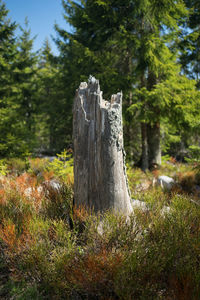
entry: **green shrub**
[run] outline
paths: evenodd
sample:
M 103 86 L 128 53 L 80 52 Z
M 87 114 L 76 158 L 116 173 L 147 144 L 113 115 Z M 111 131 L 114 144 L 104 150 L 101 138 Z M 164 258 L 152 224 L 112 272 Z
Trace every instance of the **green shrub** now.
M 61 172 L 61 164 L 56 162 L 55 167 L 58 176 L 51 181 L 46 179 L 42 185 L 41 193 L 37 193 L 38 183 L 36 176 L 25 173 L 19 176 L 6 177 L 2 182 L 0 192 L 0 246 L 4 255 L 3 259 L 6 263 L 10 271 L 9 276 L 13 286 L 8 287 L 10 293 L 7 298 L 14 299 L 74 299 L 78 298 L 85 299 L 139 299 L 143 300 L 172 299 L 181 300 L 186 299 L 197 300 L 200 294 L 199 280 L 200 276 L 200 270 L 199 266 L 200 256 L 199 242 L 200 238 L 200 209 L 197 198 L 194 203 L 190 196 L 175 192 L 164 193 L 161 188 L 154 187 L 137 194 L 138 198 L 146 203 L 148 210 L 135 209 L 133 214 L 127 217 L 108 211 L 103 214 L 96 215 L 84 207 L 72 207 L 73 195 L 73 184 L 66 181 L 66 174 Z M 146 179 L 146 175 L 138 170 L 130 169 L 133 182 L 135 178 L 139 183 Z M 31 193 L 25 195 L 28 187 L 32 188 Z M 53 182 L 59 183 L 57 188 L 50 184 Z M 191 167 L 182 167 L 186 170 L 191 170 Z M 149 178 L 154 175 L 148 173 Z M 72 223 L 68 222 L 70 216 Z
M 6 160 L 0 160 L 0 175 L 2 176 L 6 176 L 8 171 L 8 167 L 5 161 Z
M 185 158 L 187 162 L 192 162 L 192 163 L 196 162 L 200 162 L 200 147 L 198 146 L 192 145 L 190 146 L 189 147 L 189 155 L 188 159 L 187 157 Z
M 131 194 L 134 198 L 136 196 L 137 198 L 137 194 L 136 190 L 138 186 L 144 182 L 150 182 L 151 179 L 152 181 L 153 176 L 154 175 L 149 172 L 144 173 L 141 169 L 137 168 L 133 168 L 128 164 L 126 165 L 127 171 L 128 182 Z
M 44 292 L 50 296 L 52 293 L 56 298 L 56 295 L 63 295 L 64 293 L 68 294 L 68 284 L 65 280 L 65 268 L 68 262 L 72 260 L 76 251 L 76 236 L 70 231 L 68 223 L 61 220 L 52 220 L 36 217 L 31 220 L 29 227 L 30 234 L 32 237 L 32 241 L 29 245 L 29 247 L 26 252 L 22 253 L 18 262 L 22 274 L 28 276 L 28 280 L 38 283 Z
M 175 196 L 172 200 L 170 213 L 164 216 L 159 210 L 150 211 L 147 215 L 140 211 L 137 212 L 136 219 L 137 226 L 141 227 L 142 231 L 136 240 L 135 238 L 131 246 L 127 251 L 127 259 L 118 274 L 116 283 L 117 293 L 120 299 L 161 299 L 165 299 L 168 297 L 175 299 L 197 299 L 200 293 L 199 282 L 200 271 L 198 262 L 200 255 L 198 243 L 200 238 L 199 225 L 200 210 L 186 198 Z M 181 290 L 179 295 L 177 292 L 177 287 Z
M 59 187 L 55 188 L 50 180 L 50 182 L 47 181 L 43 187 L 45 195 L 45 200 L 43 201 L 42 210 L 43 215 L 49 218 L 54 219 L 64 219 L 68 220 L 72 213 L 73 195 L 73 189 L 71 184 L 67 184 L 63 182 L 58 182 L 55 184 Z M 53 184 L 55 183 L 54 181 Z
M 41 174 L 46 171 L 48 169 L 49 161 L 48 159 L 44 158 L 40 159 L 42 158 L 31 158 L 33 159 L 29 159 L 29 168 L 28 172 L 31 174 L 37 175 L 39 174 L 43 175 Z
M 40 292 L 37 285 L 35 284 L 30 284 L 25 281 L 19 281 L 15 279 L 11 279 L 6 283 L 4 293 L 5 296 L 6 292 L 8 293 L 8 298 L 6 299 L 25 300 L 29 300 L 27 299 L 36 300 L 40 300 L 44 299 L 40 293 Z M 3 298 L 1 299 L 5 299 L 7 298 Z
M 50 163 L 49 162 L 48 170 L 54 172 L 55 176 L 69 183 L 73 183 L 73 159 L 71 153 L 67 153 L 67 150 L 64 150 L 61 154 L 57 154 L 57 158 L 55 159 Z
M 8 167 L 9 173 L 17 175 L 19 175 L 28 170 L 29 164 L 29 163 L 27 159 L 15 158 L 10 158 L 8 161 Z

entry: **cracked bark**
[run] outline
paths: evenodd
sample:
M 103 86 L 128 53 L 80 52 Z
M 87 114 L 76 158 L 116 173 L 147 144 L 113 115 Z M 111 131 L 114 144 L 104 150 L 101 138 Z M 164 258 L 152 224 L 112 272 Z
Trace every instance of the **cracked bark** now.
M 126 173 L 125 160 L 125 153 L 123 145 L 122 110 L 122 92 L 112 96 L 110 102 L 104 100 L 100 90 L 99 81 L 90 76 L 88 83 L 83 82 L 77 91 L 74 103 L 73 118 L 74 159 L 74 203 L 78 206 L 82 205 L 92 209 L 96 212 L 101 212 L 110 209 L 126 214 L 130 214 L 132 210 Z

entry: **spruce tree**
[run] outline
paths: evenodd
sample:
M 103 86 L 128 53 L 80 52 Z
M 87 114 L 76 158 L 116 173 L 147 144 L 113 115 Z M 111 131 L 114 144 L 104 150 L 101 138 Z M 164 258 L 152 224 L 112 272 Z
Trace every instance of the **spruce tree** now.
M 200 4 L 199 0 L 184 0 L 185 4 L 189 11 L 189 16 L 185 23 L 184 29 L 181 36 L 180 48 L 181 52 L 181 59 L 180 59 L 184 73 L 191 78 L 196 80 L 197 82 L 197 87 L 200 88 L 200 29 L 199 31 L 200 23 Z
M 43 139 L 42 143 L 44 148 L 43 151 L 53 154 L 60 152 L 71 144 L 72 140 L 72 98 L 74 97 L 75 89 L 75 82 L 72 70 L 73 68 L 73 60 L 62 57 L 62 53 L 59 57 L 53 55 L 49 41 L 46 39 L 41 50 L 39 69 L 39 77 L 40 83 L 39 87 L 40 101 L 40 120 L 43 120 L 42 129 L 39 139 Z M 43 131 L 45 138 L 42 137 L 42 130 Z
M 57 118 L 59 118 L 56 112 L 59 100 L 58 95 L 57 80 L 59 75 L 58 74 L 57 62 L 52 52 L 51 46 L 49 41 L 46 37 L 43 46 L 40 52 L 40 58 L 38 74 L 39 76 L 39 96 L 40 102 L 38 108 L 38 117 L 37 124 L 40 124 L 37 127 L 37 137 L 39 141 L 42 148 L 40 150 L 50 153 L 56 151 L 56 144 L 55 139 L 56 137 L 59 141 L 59 137 L 56 133 L 57 125 Z
M 20 26 L 21 33 L 17 40 L 17 51 L 16 58 L 14 63 L 15 69 L 14 67 L 13 78 L 15 86 L 17 91 L 16 98 L 16 102 L 18 105 L 17 111 L 24 125 L 23 139 L 27 146 L 30 151 L 34 150 L 35 142 L 35 117 L 37 113 L 38 101 L 38 96 L 37 92 L 38 86 L 37 71 L 38 57 L 37 53 L 33 52 L 33 45 L 35 38 L 31 38 L 31 31 L 28 24 L 28 20 L 26 17 L 24 27 Z
M 70 75 L 73 83 L 79 78 L 86 79 L 90 73 L 99 78 L 105 91 L 105 96 L 118 89 L 124 92 L 125 123 L 125 136 L 129 141 L 133 135 L 132 127 L 133 123 L 129 113 L 135 111 L 134 119 L 140 121 L 141 125 L 142 163 L 143 171 L 155 164 L 161 164 L 161 130 L 167 122 L 173 124 L 173 131 L 180 131 L 180 124 L 184 127 L 194 127 L 191 121 L 193 113 L 197 118 L 198 109 L 196 104 L 199 98 L 199 94 L 195 89 L 194 81 L 188 81 L 185 77 L 181 76 L 177 52 L 177 41 L 181 30 L 188 17 L 188 12 L 182 0 L 175 1 L 167 0 L 156 0 L 152 1 L 146 0 L 108 0 L 94 0 L 68 1 L 62 0 L 66 19 L 74 29 L 72 33 L 56 27 L 60 37 L 59 42 L 62 58 L 65 63 L 66 81 L 70 82 Z M 159 98 L 157 93 L 162 86 L 163 90 Z M 185 123 L 177 118 L 188 119 Z M 182 89 L 183 97 L 178 96 Z M 175 129 L 174 117 L 177 121 Z M 73 99 L 72 94 L 68 97 Z
M 16 111 L 18 107 L 18 105 L 15 100 L 15 96 L 17 92 L 14 83 L 13 79 L 12 74 L 14 67 L 14 62 L 16 58 L 16 53 L 15 32 L 16 26 L 15 22 L 11 22 L 8 18 L 8 11 L 4 3 L 0 0 L 0 70 L 1 74 L 0 79 L 0 156 L 2 157 L 10 155 L 14 155 L 14 153 L 19 152 L 22 146 L 20 135 L 16 134 L 21 131 L 22 125 L 21 121 L 18 119 L 18 115 Z

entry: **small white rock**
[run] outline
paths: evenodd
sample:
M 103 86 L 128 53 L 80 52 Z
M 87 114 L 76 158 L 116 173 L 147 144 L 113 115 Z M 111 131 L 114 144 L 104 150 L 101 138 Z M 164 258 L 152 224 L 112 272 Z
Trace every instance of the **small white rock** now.
M 160 175 L 157 179 L 157 180 L 154 181 L 154 185 L 157 184 L 155 185 L 162 186 L 160 187 L 164 190 L 166 190 L 170 191 L 175 183 L 174 179 L 170 177 L 163 175 L 161 177 Z
M 147 211 L 148 209 L 148 208 L 145 202 L 143 201 L 138 200 L 136 199 L 132 199 L 132 202 L 131 202 L 133 209 L 136 208 L 138 208 L 144 211 Z
M 49 180 L 51 181 L 46 181 L 42 184 L 44 184 L 44 186 L 49 187 L 55 190 L 59 191 L 61 188 L 61 184 L 60 183 L 53 180 Z

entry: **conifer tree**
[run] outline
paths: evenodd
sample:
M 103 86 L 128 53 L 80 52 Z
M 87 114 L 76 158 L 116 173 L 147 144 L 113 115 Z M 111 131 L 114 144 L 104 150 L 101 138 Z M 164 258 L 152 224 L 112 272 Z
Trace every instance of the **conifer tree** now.
M 176 47 L 175 43 L 181 20 L 184 21 L 187 15 L 187 11 L 182 1 L 157 0 L 151 1 L 147 0 L 107 1 L 102 0 L 68 1 L 62 1 L 66 12 L 66 19 L 74 28 L 74 32 L 70 34 L 63 30 L 58 31 L 68 46 L 68 51 L 70 44 L 78 45 L 79 49 L 83 49 L 81 55 L 77 56 L 80 66 L 79 70 L 85 70 L 87 65 L 89 70 L 94 70 L 94 74 L 98 79 L 98 72 L 103 80 L 104 90 L 111 91 L 114 85 L 125 92 L 125 99 L 127 106 L 131 105 L 133 101 L 138 100 L 132 104 L 140 111 L 140 115 L 142 139 L 142 164 L 144 170 L 155 163 L 160 165 L 161 161 L 161 134 L 160 130 L 163 119 L 164 112 L 170 107 L 173 111 L 169 116 L 176 112 L 177 105 L 181 106 L 183 114 L 183 104 L 187 105 L 185 97 L 182 103 L 177 104 L 173 99 L 169 97 L 169 90 L 166 94 L 162 93 L 163 97 L 156 98 L 156 90 L 170 81 L 173 81 L 167 87 L 174 86 L 173 80 L 177 78 L 177 89 L 172 89 L 171 94 L 180 89 L 180 83 L 185 91 L 184 83 L 192 89 L 192 95 L 196 93 L 193 82 L 185 82 L 185 79 L 179 76 L 179 67 L 177 66 Z M 195 98 L 191 97 L 187 91 L 188 101 Z M 193 101 L 194 105 L 190 105 L 192 114 L 195 105 Z M 106 77 L 110 70 L 111 76 Z M 66 57 L 69 52 L 65 51 Z M 136 96 L 140 94 L 140 98 Z
M 16 85 L 18 82 L 18 87 L 21 93 L 21 99 L 19 99 L 21 108 L 21 113 L 25 116 L 26 124 L 30 132 L 32 129 L 34 133 L 34 119 L 33 115 L 36 109 L 36 101 L 35 96 L 37 88 L 36 83 L 37 69 L 37 65 L 38 59 L 37 54 L 33 52 L 33 44 L 35 38 L 31 38 L 31 31 L 28 27 L 28 21 L 26 17 L 25 22 L 25 28 L 20 26 L 21 31 L 21 35 L 19 37 L 17 46 L 18 46 L 17 60 L 15 72 L 16 78 L 15 76 Z
M 46 151 L 53 154 L 57 153 L 68 147 L 72 140 L 72 95 L 70 99 L 68 94 L 74 95 L 75 91 L 73 73 L 70 73 L 69 65 L 69 61 L 63 58 L 62 54 L 58 57 L 53 55 L 49 41 L 46 38 L 41 52 L 39 68 L 39 72 L 40 86 L 39 90 L 40 98 L 40 120 L 43 120 L 42 128 L 45 138 L 42 143 Z M 72 67 L 73 69 L 73 62 L 71 59 Z M 38 138 L 42 139 L 42 135 Z
M 35 116 L 37 112 L 38 100 L 37 90 L 38 88 L 37 71 L 38 57 L 37 53 L 33 52 L 33 45 L 35 37 L 31 38 L 31 31 L 28 26 L 28 19 L 26 18 L 24 27 L 20 26 L 21 33 L 17 40 L 17 51 L 16 58 L 14 64 L 13 78 L 16 90 L 17 90 L 16 98 L 15 100 L 18 105 L 17 111 L 24 125 L 23 139 L 27 146 L 30 151 L 33 150 L 35 143 Z
M 48 38 L 46 38 L 42 47 L 40 55 L 39 70 L 38 69 L 39 81 L 39 97 L 40 101 L 38 109 L 39 111 L 38 118 L 37 122 L 39 125 L 37 129 L 37 136 L 43 149 L 39 150 L 50 152 L 57 150 L 56 147 L 55 138 L 57 137 L 59 141 L 59 135 L 56 135 L 57 121 L 58 116 L 56 112 L 59 99 L 58 98 L 58 91 L 56 83 L 59 75 L 58 74 L 57 62 L 52 52 L 51 46 Z
M 181 36 L 180 48 L 181 52 L 181 59 L 180 59 L 184 73 L 191 78 L 196 80 L 197 82 L 197 87 L 200 88 L 200 2 L 197 0 L 184 0 L 185 3 L 189 11 L 189 17 L 185 23 L 185 26 Z
M 12 22 L 7 18 L 8 12 L 4 3 L 0 0 L 0 70 L 1 74 L 0 79 L 0 156 L 2 157 L 7 155 L 11 155 L 19 150 L 22 146 L 21 141 L 17 132 L 21 131 L 22 123 L 18 120 L 18 116 L 15 110 L 19 107 L 15 101 L 16 90 L 12 76 L 13 68 L 13 60 L 14 62 L 16 57 L 16 53 L 15 32 L 16 26 L 15 22 Z

